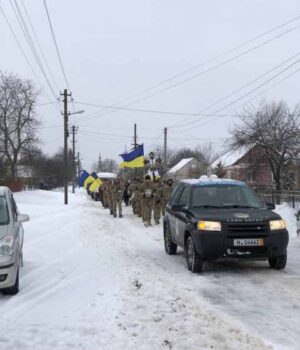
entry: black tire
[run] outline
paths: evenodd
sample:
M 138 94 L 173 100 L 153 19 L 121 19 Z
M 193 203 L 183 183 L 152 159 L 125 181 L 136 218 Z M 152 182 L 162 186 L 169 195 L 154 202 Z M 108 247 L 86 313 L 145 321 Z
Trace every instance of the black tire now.
M 16 277 L 16 279 L 15 283 L 12 287 L 6 288 L 2 290 L 2 293 L 6 295 L 16 295 L 19 291 L 19 269 L 18 269 Z
M 164 239 L 165 251 L 168 255 L 172 255 L 176 254 L 177 250 L 177 245 L 174 243 L 173 242 L 169 226 L 167 223 L 164 228 Z
M 203 260 L 197 252 L 195 248 L 195 246 L 191 236 L 188 236 L 188 237 L 185 244 L 185 253 L 187 264 L 188 270 L 194 273 L 200 273 L 203 269 Z
M 285 254 L 274 258 L 270 258 L 268 259 L 270 267 L 277 270 L 280 270 L 285 268 L 287 261 L 287 254 Z

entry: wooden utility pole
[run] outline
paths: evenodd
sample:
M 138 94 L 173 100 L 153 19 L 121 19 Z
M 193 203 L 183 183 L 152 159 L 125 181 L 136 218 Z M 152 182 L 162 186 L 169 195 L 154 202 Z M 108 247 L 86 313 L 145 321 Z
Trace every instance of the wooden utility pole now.
M 76 164 L 75 147 L 75 135 L 77 131 L 76 127 L 73 124 L 71 133 L 72 135 L 72 159 L 73 157 L 72 166 L 72 193 L 75 193 L 76 174 Z
M 61 114 L 64 116 L 64 204 L 67 205 L 68 203 L 68 138 L 69 134 L 68 127 L 68 99 L 71 95 L 72 94 L 68 94 L 67 89 L 64 89 L 64 93 L 59 94 L 63 96 L 64 110 L 65 111 Z
M 77 173 L 78 179 L 80 178 L 81 170 L 80 154 L 78 151 L 77 156 Z
M 138 148 L 137 147 L 137 126 L 135 122 L 134 127 L 134 149 Z
M 167 127 L 165 127 L 164 130 L 164 153 L 163 160 L 164 170 L 166 173 L 167 169 Z

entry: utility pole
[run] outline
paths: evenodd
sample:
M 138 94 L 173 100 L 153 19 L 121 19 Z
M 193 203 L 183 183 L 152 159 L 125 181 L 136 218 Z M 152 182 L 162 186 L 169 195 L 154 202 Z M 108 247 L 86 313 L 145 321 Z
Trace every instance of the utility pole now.
M 77 173 L 78 179 L 80 178 L 81 170 L 80 154 L 78 151 L 77 156 Z
M 69 134 L 68 129 L 68 99 L 71 95 L 72 94 L 68 94 L 67 89 L 64 89 L 64 93 L 59 94 L 64 97 L 63 101 L 64 105 L 64 111 L 62 114 L 64 117 L 64 204 L 67 205 L 68 203 L 68 138 Z
M 137 125 L 135 122 L 134 127 L 134 149 L 138 148 L 137 147 Z
M 163 157 L 164 171 L 168 170 L 167 169 L 167 127 L 165 127 L 164 130 L 164 155 Z
M 77 131 L 77 129 L 73 124 L 71 133 L 72 135 L 72 156 L 73 160 L 72 165 L 72 193 L 75 193 L 76 174 L 76 165 L 75 148 L 75 135 Z

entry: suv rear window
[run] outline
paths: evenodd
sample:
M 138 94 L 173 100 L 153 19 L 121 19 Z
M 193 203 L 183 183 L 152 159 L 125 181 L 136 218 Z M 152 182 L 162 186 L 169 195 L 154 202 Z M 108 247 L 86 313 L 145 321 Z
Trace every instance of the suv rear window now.
M 261 208 L 262 205 L 257 198 L 254 192 L 250 188 L 246 186 L 228 185 L 221 185 L 217 185 L 199 186 L 194 188 L 192 194 L 191 206 L 195 208 L 196 207 L 216 207 L 221 208 L 244 207 L 249 208 L 247 207 Z
M 0 225 L 7 225 L 9 222 L 9 218 L 7 204 L 5 197 L 1 196 L 0 197 Z

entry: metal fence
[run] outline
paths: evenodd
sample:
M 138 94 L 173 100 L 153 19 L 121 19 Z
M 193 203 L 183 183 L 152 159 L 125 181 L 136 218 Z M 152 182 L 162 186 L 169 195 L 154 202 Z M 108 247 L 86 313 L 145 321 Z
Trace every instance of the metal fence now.
M 270 191 L 264 190 L 256 190 L 256 192 L 259 198 L 262 202 L 271 202 L 277 204 L 282 204 L 284 203 L 288 205 L 293 208 L 298 209 L 300 210 L 300 191 L 282 191 L 268 190 Z

